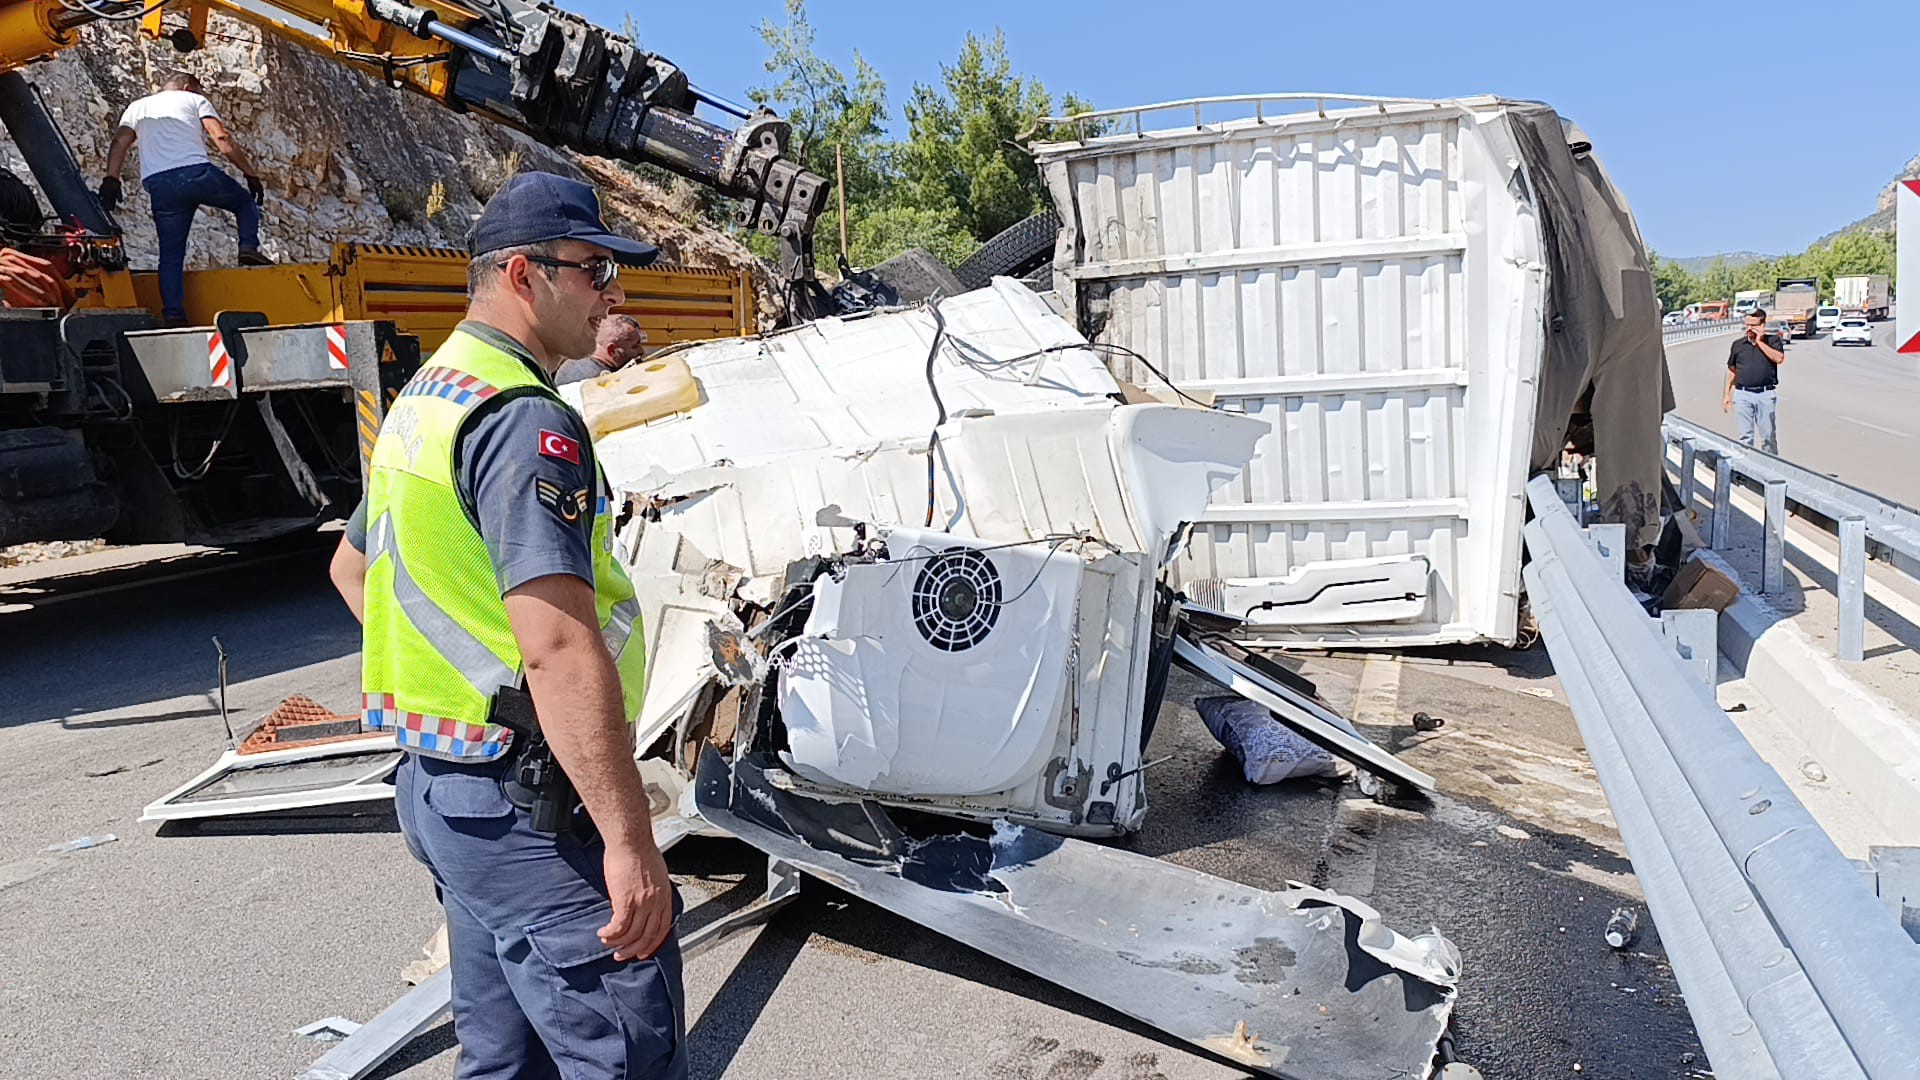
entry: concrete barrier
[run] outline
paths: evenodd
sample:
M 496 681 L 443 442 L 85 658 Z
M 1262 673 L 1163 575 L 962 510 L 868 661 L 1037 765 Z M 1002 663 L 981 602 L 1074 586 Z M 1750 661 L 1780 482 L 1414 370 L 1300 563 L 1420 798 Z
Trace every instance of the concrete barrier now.
M 1751 584 L 1743 581 L 1743 594 L 1719 616 L 1720 648 L 1833 777 L 1853 792 L 1896 843 L 1920 844 L 1920 721 L 1852 677 L 1828 650 L 1751 591 Z M 1737 581 L 1741 576 L 1715 552 L 1703 550 L 1698 555 Z

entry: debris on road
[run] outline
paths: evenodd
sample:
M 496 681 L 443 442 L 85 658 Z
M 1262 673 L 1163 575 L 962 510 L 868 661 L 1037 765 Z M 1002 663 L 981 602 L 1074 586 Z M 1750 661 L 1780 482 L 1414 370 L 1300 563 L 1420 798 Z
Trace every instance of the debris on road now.
M 295 1034 L 323 1043 L 331 1043 L 343 1040 L 350 1036 L 362 1026 L 358 1023 L 338 1016 L 332 1016 L 306 1025 L 296 1030 Z
M 300 694 L 293 696 L 244 733 L 236 732 L 239 747 L 228 749 L 204 771 L 145 807 L 140 822 L 220 817 L 391 799 L 393 788 L 384 781 L 399 764 L 401 754 L 390 733 L 364 730 L 360 718 L 334 716 Z
M 1338 775 L 1338 769 L 1332 755 L 1281 725 L 1269 710 L 1242 698 L 1221 696 L 1196 699 L 1193 704 L 1209 732 L 1242 763 L 1244 777 L 1250 783 L 1260 785 L 1276 783 L 1287 779 Z
M 905 918 L 1193 1043 L 1275 1076 L 1346 1078 L 1427 1074 L 1453 1005 L 1461 965 L 1458 949 L 1438 932 L 1408 937 L 1385 927 L 1376 911 L 1357 899 L 1297 884 L 1271 893 L 1126 851 L 1001 822 L 984 834 L 953 821 L 946 831 L 913 818 L 896 818 L 875 801 L 802 792 L 772 753 L 748 753 L 729 765 L 711 748 L 704 753 L 694 789 L 702 817 L 766 853 Z
M 1437 787 L 1433 777 L 1397 758 L 1362 735 L 1350 720 L 1336 713 L 1319 695 L 1313 684 L 1264 657 L 1211 634 L 1203 635 L 1191 618 L 1185 622 L 1186 633 L 1176 633 L 1173 642 L 1173 662 L 1269 710 L 1274 717 L 1314 743 L 1354 764 L 1362 771 L 1356 780 L 1364 794 L 1390 795 L 1393 784 L 1432 793 Z
M 47 846 L 44 850 L 50 853 L 64 853 L 90 849 L 106 844 L 116 842 L 119 838 L 114 834 L 108 833 L 96 836 L 90 835 L 81 837 L 65 842 Z
M 1435 717 L 1423 711 L 1419 711 L 1414 713 L 1411 719 L 1412 726 L 1416 732 L 1430 732 L 1438 730 L 1445 725 L 1445 718 Z
M 412 961 L 402 970 L 401 977 L 409 986 L 418 986 L 450 962 L 448 927 L 443 921 L 422 948 L 422 959 Z
M 1613 911 L 1605 928 L 1604 936 L 1609 946 L 1615 949 L 1624 949 L 1630 946 L 1636 938 L 1639 925 L 1639 913 L 1637 909 L 1623 906 Z
M 87 540 L 83 541 L 50 541 L 21 543 L 0 548 L 0 568 L 12 567 L 47 562 L 105 549 L 110 546 L 103 540 Z

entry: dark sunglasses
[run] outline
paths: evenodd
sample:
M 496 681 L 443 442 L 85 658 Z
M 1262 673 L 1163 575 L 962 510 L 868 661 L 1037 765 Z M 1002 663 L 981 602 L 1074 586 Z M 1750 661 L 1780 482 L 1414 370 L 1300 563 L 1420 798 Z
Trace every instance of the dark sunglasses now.
M 528 255 L 527 261 L 541 265 L 558 268 L 570 268 L 582 270 L 590 275 L 592 287 L 598 290 L 607 288 L 617 277 L 619 269 L 618 265 L 610 256 L 595 256 L 576 262 L 547 257 Z

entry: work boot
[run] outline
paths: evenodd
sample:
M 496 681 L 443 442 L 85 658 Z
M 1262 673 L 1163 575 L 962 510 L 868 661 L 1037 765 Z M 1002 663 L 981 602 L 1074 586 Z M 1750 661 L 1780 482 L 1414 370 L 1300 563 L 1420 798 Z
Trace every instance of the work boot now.
M 255 267 L 276 265 L 274 261 L 256 248 L 243 248 L 239 250 L 238 264 L 243 267 Z

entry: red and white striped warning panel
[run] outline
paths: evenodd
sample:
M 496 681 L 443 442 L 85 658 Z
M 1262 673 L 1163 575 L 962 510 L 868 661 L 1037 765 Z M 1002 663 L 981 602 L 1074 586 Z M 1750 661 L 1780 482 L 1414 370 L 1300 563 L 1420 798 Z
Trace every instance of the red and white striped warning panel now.
M 232 390 L 233 386 L 233 366 L 218 330 L 209 334 L 208 338 L 210 386 Z
M 348 370 L 348 357 L 346 341 L 346 329 L 344 325 L 328 325 L 325 331 L 329 366 L 331 370 L 344 371 Z
M 1901 283 L 1920 282 L 1920 180 L 1901 181 L 1896 190 L 1897 223 L 1896 238 L 1896 265 Z M 1897 304 L 1895 342 L 1900 353 L 1920 355 L 1920 304 Z

